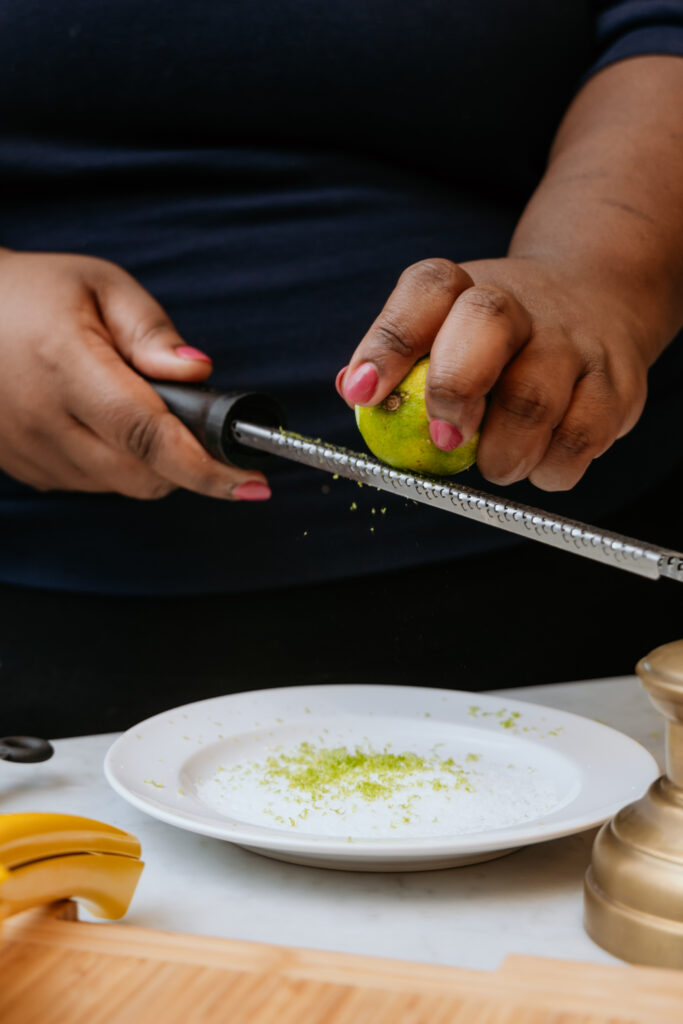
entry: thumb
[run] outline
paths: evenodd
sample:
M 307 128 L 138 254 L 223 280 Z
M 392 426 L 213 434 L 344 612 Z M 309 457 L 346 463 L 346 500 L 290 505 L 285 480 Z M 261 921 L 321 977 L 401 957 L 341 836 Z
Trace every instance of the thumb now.
M 115 347 L 129 364 L 142 374 L 152 378 L 178 381 L 197 382 L 205 380 L 212 372 L 212 360 L 207 354 L 187 344 L 179 334 L 161 305 L 134 278 L 119 267 L 109 264 L 103 277 L 94 284 L 101 314 Z

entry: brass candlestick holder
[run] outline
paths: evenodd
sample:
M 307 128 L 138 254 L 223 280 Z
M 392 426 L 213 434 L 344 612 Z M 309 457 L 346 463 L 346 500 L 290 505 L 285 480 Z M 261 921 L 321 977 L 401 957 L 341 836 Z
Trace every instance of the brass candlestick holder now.
M 614 955 L 630 962 L 654 966 L 683 968 L 683 639 L 657 648 L 637 663 L 636 671 L 654 706 L 666 717 L 666 773 L 653 783 L 641 799 L 621 809 L 598 833 L 592 850 L 592 863 L 586 872 L 584 891 L 584 924 L 587 932 L 598 944 Z

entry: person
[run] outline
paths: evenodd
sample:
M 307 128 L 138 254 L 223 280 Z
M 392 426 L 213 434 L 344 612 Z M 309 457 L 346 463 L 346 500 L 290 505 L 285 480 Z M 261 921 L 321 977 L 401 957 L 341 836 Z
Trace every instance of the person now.
M 683 130 L 683 4 L 677 0 L 534 4 L 498 0 L 422 3 L 292 0 L 255 8 L 244 0 L 218 5 L 60 2 L 33 6 L 0 2 L 0 477 L 3 731 L 59 736 L 124 728 L 150 713 L 215 693 L 291 683 L 381 681 L 476 689 L 628 672 L 645 649 L 677 637 L 681 601 L 672 582 L 653 584 L 475 523 L 370 492 L 281 460 L 264 474 L 217 463 L 169 411 L 145 378 L 203 383 L 222 389 L 265 391 L 281 401 L 292 430 L 356 448 L 361 444 L 350 407 L 381 402 L 420 356 L 431 355 L 427 397 L 433 443 L 452 450 L 481 429 L 477 466 L 458 480 L 592 523 L 634 523 L 643 540 L 680 545 L 677 519 L 661 515 L 680 468 L 681 346 L 673 342 L 683 322 Z

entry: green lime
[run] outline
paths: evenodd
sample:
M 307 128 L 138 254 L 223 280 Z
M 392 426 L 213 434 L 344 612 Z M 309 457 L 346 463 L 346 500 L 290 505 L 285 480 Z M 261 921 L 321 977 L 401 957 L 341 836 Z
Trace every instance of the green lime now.
M 371 407 L 355 406 L 356 423 L 367 446 L 377 458 L 393 467 L 418 473 L 441 476 L 455 475 L 475 463 L 479 437 L 478 433 L 465 444 L 450 451 L 442 451 L 432 441 L 429 432 L 429 421 L 425 404 L 425 390 L 429 358 L 425 357 L 416 364 L 396 388 L 378 405 Z

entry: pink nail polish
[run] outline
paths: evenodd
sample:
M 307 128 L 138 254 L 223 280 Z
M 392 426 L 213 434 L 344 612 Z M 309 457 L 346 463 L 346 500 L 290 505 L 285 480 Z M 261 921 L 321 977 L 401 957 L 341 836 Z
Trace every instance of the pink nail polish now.
M 174 351 L 177 356 L 181 359 L 208 362 L 212 362 L 211 358 L 203 352 L 191 346 L 178 346 Z
M 449 451 L 458 447 L 462 442 L 463 436 L 459 430 L 454 426 L 444 421 L 435 419 L 430 422 L 429 430 L 433 443 L 440 449 L 444 451 Z
M 344 386 L 343 396 L 350 402 L 357 404 L 369 403 L 377 388 L 379 378 L 377 368 L 371 363 L 367 362 L 362 364 L 353 371 Z
M 343 398 L 344 396 L 341 387 L 341 383 L 342 379 L 348 368 L 348 364 L 340 370 L 335 379 L 335 387 L 339 395 Z
M 269 487 L 259 481 L 247 481 L 233 488 L 232 497 L 239 500 L 254 501 L 266 500 L 271 497 L 271 491 Z

